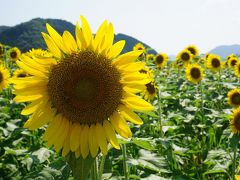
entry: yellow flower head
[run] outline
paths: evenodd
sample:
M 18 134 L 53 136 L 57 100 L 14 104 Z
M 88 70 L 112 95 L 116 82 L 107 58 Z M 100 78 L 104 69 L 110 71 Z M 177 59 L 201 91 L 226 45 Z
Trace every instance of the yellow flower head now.
M 16 61 L 20 56 L 21 55 L 21 51 L 16 47 L 12 48 L 9 50 L 9 56 L 12 60 Z
M 177 60 L 180 60 L 185 63 L 188 63 L 192 60 L 193 56 L 190 51 L 185 49 L 185 50 L 182 51 L 178 53 L 177 58 Z
M 127 121 L 137 124 L 144 123 L 134 111 L 153 111 L 153 106 L 135 94 L 140 93 L 145 89 L 145 84 L 150 82 L 146 75 L 138 72 L 145 66 L 142 62 L 134 62 L 143 52 L 142 50 L 132 51 L 124 54 L 120 54 L 124 47 L 125 41 L 120 41 L 113 44 L 114 40 L 114 31 L 112 23 L 103 22 L 94 37 L 88 21 L 81 15 L 81 28 L 77 23 L 75 31 L 76 35 L 74 38 L 70 32 L 66 31 L 61 35 L 48 24 L 46 25 L 48 34 L 42 33 L 43 37 L 52 56 L 51 58 L 31 57 L 23 55 L 17 63 L 20 67 L 32 76 L 18 79 L 14 81 L 16 94 L 15 101 L 20 102 L 31 102 L 21 113 L 24 115 L 31 115 L 23 127 L 34 130 L 48 123 L 48 126 L 43 137 L 47 142 L 48 147 L 53 145 L 56 151 L 62 150 L 62 156 L 66 156 L 70 152 L 75 153 L 76 158 L 81 156 L 85 159 L 90 154 L 93 158 L 98 154 L 99 150 L 106 156 L 109 142 L 115 148 L 119 149 L 120 147 L 117 140 L 116 133 L 124 138 L 128 138 L 133 135 L 128 125 Z
M 148 61 L 154 61 L 155 59 L 155 55 L 153 54 L 147 54 L 146 57 Z
M 10 74 L 8 70 L 1 65 L 0 68 L 0 91 L 1 91 L 8 86 L 9 82 Z
M 26 73 L 27 72 L 21 69 L 18 69 L 14 71 L 12 78 L 23 78 L 28 76 L 28 74 Z
M 238 61 L 234 67 L 234 72 L 237 77 L 240 77 L 240 61 Z
M 228 99 L 228 104 L 234 107 L 239 107 L 240 105 L 240 89 L 235 88 L 235 89 L 230 90 L 227 95 Z
M 186 77 L 188 80 L 189 81 L 196 84 L 200 83 L 204 76 L 203 71 L 203 69 L 201 68 L 202 67 L 196 64 L 189 64 L 186 68 Z
M 223 68 L 223 64 L 220 59 L 220 56 L 212 54 L 208 56 L 207 64 L 207 68 L 208 68 L 214 72 L 216 72 L 222 69 Z
M 0 43 L 0 58 L 4 53 L 4 45 Z
M 238 61 L 238 58 L 236 57 L 232 57 L 228 59 L 228 67 L 230 67 L 234 68 Z
M 193 56 L 194 57 L 198 56 L 199 52 L 197 47 L 194 45 L 190 45 L 185 48 L 186 50 L 190 51 L 190 52 Z
M 169 59 L 168 55 L 163 53 L 158 53 L 160 54 L 157 54 L 155 59 L 155 63 L 158 68 L 163 69 L 167 63 Z
M 154 79 L 154 74 L 153 70 L 152 70 L 149 68 L 145 66 L 145 67 L 142 68 L 138 71 L 142 74 L 148 75 L 147 76 L 149 79 L 150 77 L 149 83 L 151 79 L 151 81 Z
M 142 94 L 145 100 L 151 101 L 152 100 L 156 97 L 158 91 L 158 87 L 156 85 L 154 81 L 153 81 L 151 82 L 150 82 L 145 85 L 146 87 L 146 88 L 143 92 Z
M 37 57 L 37 58 L 42 57 L 50 57 L 48 58 L 52 57 L 52 54 L 45 50 L 39 49 L 33 49 L 29 51 L 24 54 L 32 58 Z
M 230 120 L 230 126 L 232 130 L 233 133 L 235 134 L 239 134 L 240 132 L 240 107 L 237 107 L 239 108 L 233 110 L 233 113 Z
M 134 51 L 139 50 L 143 51 L 144 52 L 145 52 L 145 48 L 143 44 L 141 43 L 137 43 L 133 48 Z

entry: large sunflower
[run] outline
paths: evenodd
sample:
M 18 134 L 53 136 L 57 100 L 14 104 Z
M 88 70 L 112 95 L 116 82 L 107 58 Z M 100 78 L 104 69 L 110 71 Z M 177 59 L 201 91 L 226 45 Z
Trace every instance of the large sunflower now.
M 238 109 L 234 109 L 233 112 L 233 113 L 230 120 L 230 126 L 234 134 L 239 134 L 240 132 L 240 108 L 236 108 Z
M 186 50 L 190 51 L 190 52 L 193 56 L 194 57 L 198 56 L 199 52 L 197 47 L 194 45 L 190 45 L 185 48 Z
M 168 55 L 163 53 L 160 53 L 156 55 L 155 59 L 155 63 L 158 68 L 163 69 L 167 63 L 169 59 Z
M 239 107 L 240 105 L 240 89 L 235 88 L 235 89 L 230 90 L 227 95 L 228 99 L 228 104 L 234 107 Z
M 0 92 L 5 88 L 8 86 L 9 82 L 10 74 L 8 70 L 1 65 L 0 68 Z
M 204 77 L 203 70 L 199 65 L 195 64 L 189 64 L 186 68 L 186 76 L 189 81 L 196 84 L 200 82 L 201 82 L 201 81 L 203 78 Z
M 190 51 L 185 49 L 185 50 L 182 51 L 178 53 L 177 58 L 177 60 L 180 60 L 185 63 L 188 63 L 192 60 L 193 56 Z
M 20 57 L 21 53 L 21 51 L 16 47 L 12 48 L 9 50 L 9 55 L 11 59 L 15 61 Z
M 214 72 L 216 72 L 222 69 L 223 65 L 223 64 L 220 59 L 220 56 L 212 54 L 208 56 L 207 63 L 207 67 Z
M 66 30 L 61 37 L 48 23 L 46 26 L 49 34 L 43 33 L 42 34 L 50 52 L 53 54 L 53 58 L 33 58 L 23 55 L 17 63 L 20 67 L 32 76 L 14 80 L 16 97 L 14 101 L 21 102 L 31 102 L 22 112 L 23 115 L 31 115 L 24 127 L 33 130 L 47 124 L 49 124 L 43 138 L 48 141 L 48 146 L 53 145 L 57 151 L 62 150 L 62 157 L 71 152 L 75 152 L 76 157 L 82 156 L 85 159 L 90 153 L 93 158 L 97 155 L 99 150 L 106 155 L 108 148 L 108 142 L 115 148 L 120 149 L 116 136 L 117 133 L 124 138 L 128 138 L 133 136 L 126 120 L 136 124 L 142 124 L 143 122 L 134 111 L 152 111 L 154 107 L 133 93 L 141 92 L 145 88 L 145 84 L 149 82 L 146 75 L 138 72 L 145 65 L 140 62 L 134 62 L 143 51 L 133 51 L 120 55 L 126 41 L 120 41 L 113 44 L 114 36 L 113 24 L 104 21 L 93 38 L 91 29 L 86 19 L 81 16 L 82 27 L 77 24 L 75 30 L 76 34 L 75 38 Z

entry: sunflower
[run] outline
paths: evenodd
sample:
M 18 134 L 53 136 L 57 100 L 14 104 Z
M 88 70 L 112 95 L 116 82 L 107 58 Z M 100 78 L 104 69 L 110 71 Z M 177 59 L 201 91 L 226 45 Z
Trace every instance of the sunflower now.
M 12 77 L 15 78 L 23 78 L 28 76 L 28 74 L 26 73 L 27 72 L 21 69 L 16 69 L 18 70 L 15 70 Z
M 155 59 L 155 55 L 153 54 L 147 54 L 146 57 L 148 61 L 154 61 Z
M 207 65 L 208 68 L 213 71 L 216 72 L 220 70 L 221 70 L 221 69 L 223 66 L 223 64 L 220 59 L 220 56 L 212 54 L 208 56 Z
M 0 58 L 4 53 L 4 45 L 0 43 Z
M 230 126 L 234 134 L 239 134 L 240 132 L 240 107 L 237 107 L 239 108 L 233 110 L 233 113 L 230 120 Z
M 197 84 L 202 80 L 204 76 L 203 71 L 203 70 L 199 65 L 195 64 L 189 64 L 186 68 L 186 78 L 191 82 Z
M 169 59 L 168 55 L 163 53 L 160 53 L 156 55 L 155 62 L 156 66 L 160 69 L 163 69 L 167 63 Z
M 228 67 L 233 67 L 231 68 L 235 67 L 236 63 L 237 65 L 238 59 L 237 57 L 232 57 L 228 59 Z
M 26 55 L 33 58 L 34 57 L 50 57 L 48 58 L 52 57 L 52 54 L 45 50 L 39 49 L 33 49 L 35 48 L 32 49 L 24 54 Z
M 198 56 L 199 52 L 198 53 L 198 48 L 194 45 L 190 45 L 186 47 L 185 50 L 191 51 L 190 52 L 193 56 L 194 57 Z
M 21 51 L 16 47 L 12 48 L 9 50 L 9 55 L 12 60 L 16 60 L 20 57 L 21 53 Z
M 154 99 L 156 96 L 158 91 L 158 87 L 156 85 L 154 81 L 153 81 L 151 82 L 150 82 L 144 85 L 146 86 L 146 87 L 142 94 L 144 98 L 144 99 L 149 101 Z
M 149 82 L 151 82 L 154 78 L 154 74 L 153 70 L 152 70 L 146 66 L 144 66 L 144 67 L 139 70 L 139 71 L 141 74 L 145 74 L 149 79 L 150 77 Z
M 143 44 L 142 43 L 138 43 L 134 45 L 136 46 L 133 47 L 133 51 L 141 50 L 141 51 L 145 52 L 145 48 Z
M 1 65 L 0 68 L 0 91 L 1 91 L 8 86 L 9 82 L 10 74 L 8 70 Z
M 43 137 L 47 142 L 48 147 L 53 145 L 57 152 L 61 150 L 62 156 L 66 156 L 70 152 L 74 152 L 77 158 L 81 156 L 85 159 L 89 155 L 95 158 L 100 150 L 106 156 L 108 149 L 108 142 L 115 148 L 120 149 L 116 136 L 117 133 L 124 138 L 128 138 L 133 135 L 127 123 L 129 121 L 135 124 L 143 124 L 142 119 L 133 111 L 153 111 L 153 106 L 135 94 L 143 91 L 149 80 L 145 74 L 139 73 L 139 70 L 145 65 L 141 62 L 134 62 L 143 51 L 133 51 L 119 55 L 123 49 L 125 44 L 123 40 L 113 44 L 114 36 L 114 31 L 112 23 L 103 22 L 94 37 L 90 27 L 86 19 L 81 15 L 82 26 L 76 25 L 76 37 L 74 38 L 69 31 L 65 31 L 61 37 L 48 23 L 46 26 L 49 34 L 43 33 L 42 34 L 49 50 L 53 56 L 52 58 L 33 58 L 23 55 L 17 63 L 20 67 L 32 76 L 14 80 L 16 97 L 14 101 L 21 102 L 32 102 L 21 111 L 23 115 L 31 115 L 24 127 L 33 130 L 38 128 L 48 123 L 48 126 Z
M 192 60 L 193 56 L 189 50 L 184 50 L 180 52 L 179 52 L 177 56 L 177 60 L 180 60 L 185 63 L 188 63 Z
M 234 107 L 236 107 L 240 106 L 240 89 L 235 88 L 235 89 L 230 90 L 227 95 L 228 99 L 228 104 Z
M 237 77 L 240 77 L 240 61 L 238 61 L 235 66 L 234 68 L 234 72 Z

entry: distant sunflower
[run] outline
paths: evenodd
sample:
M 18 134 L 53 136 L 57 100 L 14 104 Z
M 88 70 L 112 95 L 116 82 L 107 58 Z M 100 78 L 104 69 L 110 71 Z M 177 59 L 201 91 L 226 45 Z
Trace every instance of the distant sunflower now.
M 4 53 L 4 45 L 0 43 L 0 58 Z
M 229 60 L 231 58 L 236 58 L 238 57 L 234 54 L 229 54 L 231 55 L 228 55 L 226 59 Z
M 233 110 L 233 113 L 230 120 L 230 126 L 232 130 L 233 133 L 235 134 L 239 134 L 240 132 L 240 107 L 237 107 L 239 108 Z
M 153 62 L 155 59 L 155 55 L 153 54 L 147 54 L 146 56 L 147 60 Z
M 156 66 L 160 69 L 163 69 L 167 63 L 169 59 L 168 55 L 163 53 L 160 53 L 156 55 L 155 62 Z
M 1 91 L 8 86 L 9 82 L 10 74 L 8 70 L 2 66 L 0 66 L 0 91 Z
M 206 59 L 205 58 L 201 58 L 198 60 L 198 64 L 200 64 L 204 65 L 206 63 Z
M 216 72 L 222 69 L 223 65 L 220 59 L 220 56 L 215 55 L 211 54 L 212 55 L 209 55 L 207 62 L 207 67 L 211 70 L 215 72 Z
M 227 95 L 228 99 L 228 104 L 234 107 L 239 107 L 240 105 L 240 89 L 235 88 L 235 89 L 230 90 Z
M 18 70 L 15 70 L 12 77 L 15 78 L 23 78 L 28 76 L 28 74 L 26 73 L 27 72 L 21 69 L 16 69 Z
M 142 74 L 148 75 L 146 76 L 151 79 L 148 81 L 151 82 L 154 78 L 154 74 L 153 70 L 152 70 L 149 68 L 145 66 L 145 67 L 142 68 L 138 71 Z
M 179 52 L 177 56 L 177 59 L 180 60 L 185 63 L 188 63 L 192 60 L 193 56 L 189 50 L 184 50 L 180 52 Z
M 197 47 L 194 45 L 190 45 L 185 48 L 186 50 L 190 51 L 190 52 L 193 56 L 194 57 L 198 56 L 199 52 Z
M 45 50 L 39 49 L 31 49 L 31 50 L 25 53 L 25 55 L 29 56 L 30 57 L 38 57 L 36 58 L 40 57 L 51 58 L 52 56 L 52 54 Z
M 15 61 L 20 57 L 21 53 L 21 51 L 16 47 L 12 48 L 9 50 L 9 55 L 11 59 Z
M 154 81 L 153 81 L 149 83 L 148 83 L 144 86 L 146 86 L 146 88 L 143 92 L 142 94 L 143 94 L 144 99 L 149 101 L 154 99 L 156 96 L 158 91 L 158 87 L 156 85 Z
M 15 101 L 20 102 L 32 102 L 21 111 L 23 115 L 31 115 L 24 127 L 33 130 L 38 128 L 46 124 L 49 124 L 43 137 L 47 142 L 48 146 L 54 145 L 56 151 L 62 150 L 62 156 L 66 156 L 70 151 L 75 153 L 76 157 L 82 156 L 85 159 L 90 153 L 93 158 L 98 154 L 99 150 L 106 156 L 109 142 L 115 148 L 120 149 L 116 136 L 117 133 L 124 138 L 128 138 L 133 135 L 126 121 L 129 121 L 136 124 L 143 124 L 142 119 L 133 111 L 149 111 L 153 110 L 153 106 L 133 93 L 143 91 L 146 83 L 150 82 L 146 75 L 138 72 L 143 66 L 143 62 L 134 62 L 143 51 L 133 51 L 120 55 L 126 41 L 120 41 L 113 44 L 114 38 L 114 31 L 112 23 L 104 21 L 94 37 L 91 29 L 86 19 L 81 15 L 82 28 L 77 23 L 75 31 L 77 33 L 75 38 L 66 30 L 61 37 L 48 23 L 46 26 L 49 34 L 43 33 L 42 34 L 49 50 L 53 56 L 52 58 L 33 58 L 23 55 L 16 63 L 32 77 L 19 78 L 14 81 L 15 85 Z
M 136 46 L 133 47 L 133 51 L 135 51 L 140 50 L 145 52 L 145 48 L 143 44 L 142 43 L 138 43 L 134 45 Z
M 197 84 L 202 80 L 204 76 L 203 71 L 203 70 L 199 65 L 195 64 L 189 64 L 186 68 L 186 78 L 191 82 Z
M 233 68 L 234 66 L 235 68 L 236 63 L 237 65 L 238 59 L 237 57 L 230 57 L 232 58 L 228 59 L 228 66 Z
M 235 66 L 234 68 L 234 72 L 236 76 L 240 78 L 240 61 L 238 61 Z

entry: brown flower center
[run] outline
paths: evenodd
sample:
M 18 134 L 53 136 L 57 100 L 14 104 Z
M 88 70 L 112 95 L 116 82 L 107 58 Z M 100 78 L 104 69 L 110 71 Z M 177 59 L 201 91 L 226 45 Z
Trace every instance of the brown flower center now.
M 112 65 L 111 61 L 104 56 L 95 53 L 91 51 L 83 51 L 71 55 L 63 59 L 51 69 L 49 77 L 48 89 L 52 106 L 56 108 L 58 113 L 60 113 L 66 118 L 73 122 L 77 122 L 81 124 L 87 124 L 89 125 L 97 122 L 101 123 L 109 117 L 117 108 L 121 102 L 122 94 L 122 86 L 120 82 L 120 74 L 116 67 Z
M 152 82 L 151 82 L 147 84 L 146 83 L 147 90 L 149 94 L 155 94 L 156 91 L 154 86 Z
M 231 97 L 231 102 L 235 105 L 240 105 L 240 94 L 237 92 L 235 92 Z
M 221 67 L 220 66 L 220 60 L 216 58 L 213 58 L 211 62 L 212 66 L 215 68 Z
M 156 58 L 156 63 L 158 64 L 162 64 L 164 60 L 164 57 L 161 55 L 157 55 Z
M 18 52 L 14 51 L 10 53 L 10 57 L 13 59 L 15 59 L 17 57 L 17 53 Z
M 191 52 L 192 55 L 196 55 L 196 50 L 193 48 L 191 47 L 187 49 Z
M 189 53 L 185 52 L 183 54 L 182 52 L 181 59 L 184 61 L 189 61 L 190 60 L 190 56 Z
M 201 72 L 199 68 L 193 67 L 190 72 L 192 78 L 197 79 L 201 77 Z

